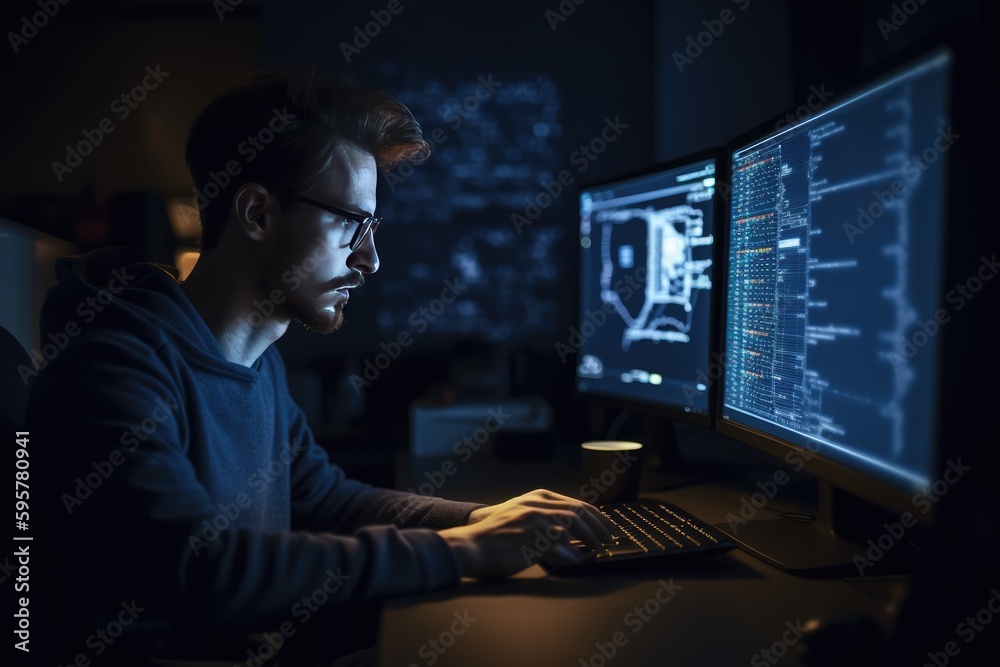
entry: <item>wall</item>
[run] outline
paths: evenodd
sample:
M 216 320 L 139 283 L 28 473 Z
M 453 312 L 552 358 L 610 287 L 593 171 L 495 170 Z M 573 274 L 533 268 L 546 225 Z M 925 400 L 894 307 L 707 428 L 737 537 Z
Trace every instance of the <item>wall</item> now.
M 5 90 L 16 92 L 5 102 L 0 144 L 4 146 L 3 176 L 0 180 L 0 205 L 7 216 L 65 238 L 89 233 L 71 222 L 88 211 L 95 215 L 114 192 L 133 190 L 190 198 L 192 189 L 183 156 L 188 127 L 203 104 L 215 93 L 238 82 L 258 64 L 258 11 L 250 0 L 220 20 L 211 3 L 92 2 L 65 3 L 51 19 L 40 14 L 37 2 L 7 3 L 1 25 L 5 35 L 3 80 Z M 96 144 L 75 168 L 67 159 L 67 147 L 88 143 Z M 134 90 L 140 86 L 133 109 L 118 98 Z M 80 240 L 99 242 L 102 229 L 88 232 L 96 238 Z M 12 45 L 10 34 L 31 36 Z M 150 76 L 146 66 L 161 72 L 159 79 Z M 26 17 L 42 26 L 25 28 Z M 56 161 L 69 169 L 53 168 Z

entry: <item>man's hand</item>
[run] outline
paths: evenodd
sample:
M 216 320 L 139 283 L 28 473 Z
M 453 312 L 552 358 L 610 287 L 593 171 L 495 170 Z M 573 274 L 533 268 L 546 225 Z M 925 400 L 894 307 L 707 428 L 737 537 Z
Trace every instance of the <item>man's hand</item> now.
M 576 539 L 595 549 L 611 541 L 610 524 L 597 508 L 581 501 L 546 490 L 536 490 L 500 504 L 475 510 L 471 513 L 467 525 L 440 531 L 440 535 L 447 541 L 456 555 L 463 576 L 480 578 L 510 576 L 533 564 L 541 551 L 540 559 L 563 564 L 580 563 L 587 556 L 578 548 L 570 544 L 571 540 Z M 536 543 L 552 543 L 545 550 L 539 549 Z

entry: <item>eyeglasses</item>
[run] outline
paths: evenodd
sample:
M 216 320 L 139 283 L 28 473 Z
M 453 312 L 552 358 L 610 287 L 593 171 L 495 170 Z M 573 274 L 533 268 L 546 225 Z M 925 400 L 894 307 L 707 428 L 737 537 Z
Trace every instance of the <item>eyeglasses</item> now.
M 376 218 L 360 213 L 351 212 L 302 196 L 297 196 L 294 200 L 304 202 L 351 221 L 357 224 L 349 244 L 351 251 L 356 251 L 364 241 L 369 232 L 374 234 L 382 220 L 382 217 Z

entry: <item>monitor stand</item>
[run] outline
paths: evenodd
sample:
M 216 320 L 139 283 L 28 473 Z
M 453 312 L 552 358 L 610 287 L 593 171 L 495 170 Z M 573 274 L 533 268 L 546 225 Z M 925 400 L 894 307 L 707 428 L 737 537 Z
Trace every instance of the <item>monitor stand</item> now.
M 644 446 L 649 448 L 651 457 L 650 464 L 664 472 L 679 472 L 686 468 L 687 462 L 681 453 L 678 442 L 674 422 L 670 420 L 645 416 L 643 422 L 643 431 L 646 442 Z
M 815 518 L 811 521 L 803 521 L 808 517 L 796 515 L 787 517 L 760 519 L 754 518 L 744 522 L 734 520 L 716 525 L 745 551 L 778 568 L 797 575 L 811 577 L 863 576 L 875 572 L 879 574 L 896 574 L 911 570 L 917 552 L 907 532 L 920 532 L 920 526 L 904 527 L 900 522 L 900 515 L 892 515 L 858 498 L 837 489 L 826 480 L 818 479 L 818 500 Z M 849 520 L 850 525 L 840 525 Z

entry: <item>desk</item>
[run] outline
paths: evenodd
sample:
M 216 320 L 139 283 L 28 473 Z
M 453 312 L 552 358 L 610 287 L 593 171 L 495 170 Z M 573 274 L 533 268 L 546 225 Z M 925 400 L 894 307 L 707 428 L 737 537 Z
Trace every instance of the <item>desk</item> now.
M 825 580 L 804 579 L 784 573 L 738 550 L 684 565 L 664 564 L 640 573 L 614 573 L 576 577 L 547 576 L 537 565 L 504 582 L 466 582 L 456 590 L 397 599 L 385 605 L 379 635 L 379 667 L 422 666 L 531 667 L 629 665 L 802 665 L 796 650 L 798 624 L 809 619 L 853 611 L 872 617 L 887 628 L 907 590 L 907 577 L 872 577 Z M 726 485 L 698 484 L 645 495 L 674 502 L 709 522 L 721 524 L 735 497 Z M 768 662 L 760 651 L 771 650 L 776 662 Z M 671 597 L 663 582 L 674 584 Z

